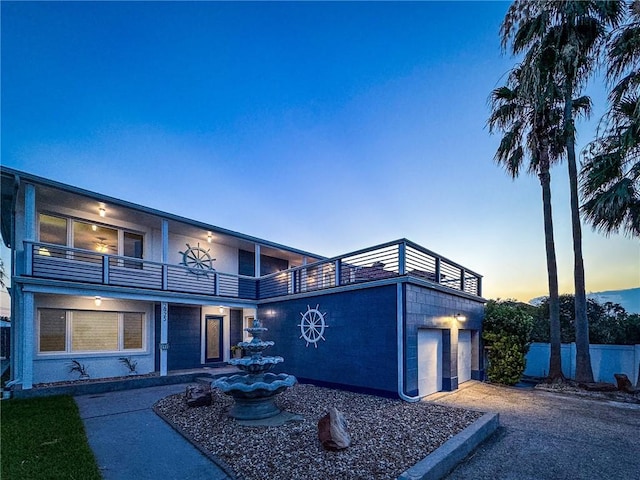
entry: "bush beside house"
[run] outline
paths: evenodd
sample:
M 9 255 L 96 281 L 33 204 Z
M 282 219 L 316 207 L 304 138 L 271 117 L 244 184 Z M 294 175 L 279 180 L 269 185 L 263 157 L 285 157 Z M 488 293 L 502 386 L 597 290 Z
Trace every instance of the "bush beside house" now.
M 514 385 L 519 381 L 525 369 L 525 356 L 529 349 L 530 338 L 534 323 L 534 319 L 531 313 L 532 306 L 511 301 L 490 300 L 486 305 L 485 312 L 483 339 L 488 349 L 488 359 L 487 376 L 490 381 L 506 385 Z

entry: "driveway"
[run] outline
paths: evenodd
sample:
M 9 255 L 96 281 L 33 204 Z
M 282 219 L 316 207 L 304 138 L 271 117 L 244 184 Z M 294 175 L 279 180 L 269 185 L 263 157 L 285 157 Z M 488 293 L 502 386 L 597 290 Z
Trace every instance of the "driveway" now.
M 448 476 L 446 480 L 491 479 L 518 480 L 601 479 L 640 480 L 640 405 L 587 399 L 529 389 L 502 387 L 473 381 L 463 384 L 459 390 L 429 397 L 431 402 L 500 414 L 500 429 Z

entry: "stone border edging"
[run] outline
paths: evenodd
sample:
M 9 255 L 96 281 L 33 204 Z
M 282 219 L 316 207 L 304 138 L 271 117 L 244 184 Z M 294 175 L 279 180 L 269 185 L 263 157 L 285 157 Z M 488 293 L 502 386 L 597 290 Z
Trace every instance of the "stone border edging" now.
M 232 480 L 242 480 L 241 476 L 236 475 L 234 471 L 221 459 L 206 449 L 188 433 L 179 426 L 173 422 L 157 408 L 157 402 L 153 405 L 152 409 L 160 418 L 196 448 L 206 457 L 215 464 Z
M 396 480 L 437 480 L 443 478 L 452 470 L 477 447 L 494 433 L 499 425 L 499 414 L 487 413 L 461 432 L 446 442 L 433 452 L 400 475 Z
M 180 384 L 193 383 L 197 382 L 197 378 L 206 376 L 202 372 L 185 374 L 165 376 L 157 376 L 136 378 L 134 377 L 122 380 L 99 380 L 83 383 L 72 383 L 64 385 L 36 388 L 25 390 L 11 390 L 11 398 L 20 399 L 50 396 L 55 395 L 69 395 L 74 396 L 90 394 L 98 394 L 111 392 L 176 384 Z M 215 379 L 216 374 L 207 374 L 211 377 L 209 380 Z

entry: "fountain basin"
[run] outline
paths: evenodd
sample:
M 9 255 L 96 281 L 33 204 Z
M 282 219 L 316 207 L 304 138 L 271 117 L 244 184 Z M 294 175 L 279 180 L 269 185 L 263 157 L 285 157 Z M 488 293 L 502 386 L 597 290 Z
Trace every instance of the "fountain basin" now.
M 282 411 L 274 404 L 274 397 L 297 382 L 295 376 L 282 373 L 280 374 L 267 373 L 260 375 L 238 374 L 216 380 L 211 384 L 226 394 L 234 398 L 234 404 L 229 412 L 229 416 L 241 420 L 251 420 L 268 418 L 278 414 Z
M 239 359 L 233 359 L 228 362 L 230 364 L 236 366 L 241 369 L 241 370 L 250 374 L 260 374 L 268 371 L 275 365 L 284 361 L 283 357 L 246 357 Z

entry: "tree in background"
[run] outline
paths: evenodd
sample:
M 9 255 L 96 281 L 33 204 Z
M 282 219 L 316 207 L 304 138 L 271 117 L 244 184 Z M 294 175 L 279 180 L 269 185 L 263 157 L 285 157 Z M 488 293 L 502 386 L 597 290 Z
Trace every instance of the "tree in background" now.
M 586 308 L 586 294 L 578 188 L 578 176 L 575 149 L 575 123 L 573 99 L 579 96 L 598 63 L 600 49 L 606 40 L 607 28 L 616 28 L 622 19 L 624 11 L 624 1 L 545 1 L 515 0 L 509 8 L 502 25 L 501 34 L 503 47 L 510 45 L 513 55 L 524 54 L 528 63 L 526 71 L 535 72 L 548 66 L 552 54 L 553 75 L 561 90 L 564 103 L 563 118 L 563 135 L 569 175 L 573 241 L 574 268 L 576 345 L 576 379 L 580 382 L 593 382 L 593 376 L 589 348 L 589 329 Z M 525 82 L 534 87 L 527 87 L 535 92 L 535 84 L 542 77 L 534 72 Z
M 530 336 L 533 325 L 533 317 L 530 313 L 532 306 L 512 301 L 489 300 L 485 308 L 485 318 L 483 324 L 483 338 L 485 345 L 489 348 L 487 374 L 490 381 L 507 385 L 514 385 L 519 381 L 525 369 L 526 363 L 525 357 L 529 349 Z
M 604 130 L 585 150 L 585 161 L 581 173 L 581 190 L 586 200 L 581 209 L 594 228 L 607 234 L 620 232 L 632 236 L 640 236 L 640 0 L 629 3 L 627 23 L 614 32 L 608 44 L 607 53 L 607 77 L 615 84 L 609 96 L 610 108 L 603 120 Z
M 587 299 L 587 313 L 589 324 L 589 332 L 591 343 L 598 344 L 615 344 L 619 345 L 630 344 L 640 344 L 640 314 L 629 314 L 621 305 L 610 302 L 600 303 L 593 299 Z M 568 294 L 560 295 L 560 330 L 562 343 L 572 343 L 575 337 L 574 306 L 575 296 Z M 534 314 L 535 321 L 530 341 L 548 343 L 549 339 L 548 331 L 549 325 L 549 299 L 545 298 L 537 308 Z
M 551 68 L 527 72 L 523 68 L 513 68 L 508 77 L 507 84 L 494 90 L 491 95 L 492 112 L 488 121 L 490 133 L 501 131 L 503 136 L 494 158 L 499 165 L 503 166 L 509 175 L 515 179 L 526 164 L 528 172 L 538 176 L 542 192 L 543 218 L 549 293 L 551 343 L 549 377 L 554 380 L 564 378 L 562 371 L 559 315 L 557 266 L 553 228 L 550 175 L 551 165 L 559 160 L 563 150 L 562 122 L 563 114 L 561 93 L 553 78 Z M 588 113 L 590 108 L 589 99 L 574 100 L 574 105 L 584 113 Z M 529 89 L 520 82 L 522 78 L 530 79 L 535 74 L 546 78 L 539 78 Z M 529 65 L 525 59 L 524 66 Z

